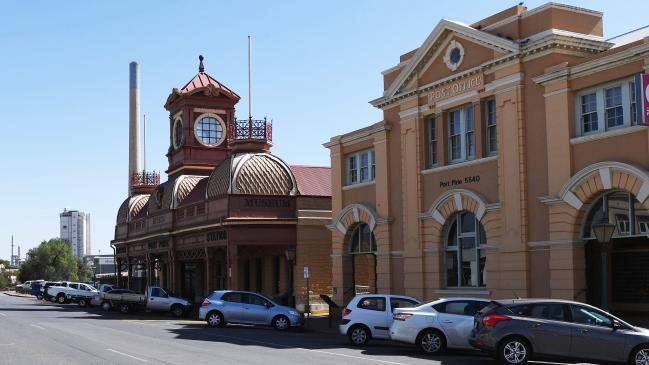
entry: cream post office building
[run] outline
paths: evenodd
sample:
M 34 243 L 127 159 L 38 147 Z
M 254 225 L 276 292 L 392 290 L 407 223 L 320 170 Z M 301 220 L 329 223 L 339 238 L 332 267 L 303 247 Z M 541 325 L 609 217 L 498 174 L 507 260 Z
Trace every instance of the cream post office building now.
M 593 238 L 592 225 L 605 219 L 616 227 L 607 261 L 606 297 L 612 310 L 649 310 L 649 129 L 644 125 L 642 76 L 649 68 L 649 28 L 642 28 L 608 40 L 603 37 L 603 13 L 554 2 L 531 10 L 520 4 L 469 25 L 445 19 L 439 22 L 419 47 L 401 56 L 397 65 L 384 71 L 384 93 L 370 103 L 383 111 L 383 120 L 347 134 L 333 137 L 325 145 L 331 152 L 333 205 L 332 236 L 333 283 L 335 299 L 342 303 L 361 291 L 403 293 L 427 299 L 451 295 L 476 295 L 496 298 L 527 297 L 569 298 L 601 305 L 601 245 Z

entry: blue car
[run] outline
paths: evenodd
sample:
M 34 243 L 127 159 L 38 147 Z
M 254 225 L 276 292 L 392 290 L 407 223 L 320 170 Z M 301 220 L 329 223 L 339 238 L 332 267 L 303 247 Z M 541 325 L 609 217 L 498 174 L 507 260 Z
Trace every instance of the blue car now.
M 223 290 L 213 292 L 209 297 L 204 300 L 199 311 L 199 319 L 206 320 L 209 327 L 220 327 L 228 323 L 260 325 L 271 326 L 280 331 L 286 330 L 291 327 L 300 327 L 303 323 L 303 314 L 292 308 L 279 305 L 275 303 L 270 299 L 260 294 L 251 292 Z
M 39 281 L 35 281 L 31 283 L 31 289 L 30 293 L 38 298 L 39 300 L 42 299 L 42 294 L 41 289 L 44 283 L 45 282 Z

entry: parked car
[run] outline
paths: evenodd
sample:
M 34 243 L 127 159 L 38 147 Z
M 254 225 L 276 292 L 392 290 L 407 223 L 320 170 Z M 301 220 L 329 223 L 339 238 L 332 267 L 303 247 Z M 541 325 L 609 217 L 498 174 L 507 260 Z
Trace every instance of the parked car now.
M 49 294 L 48 289 L 49 287 L 62 285 L 61 284 L 61 282 L 51 282 L 47 281 L 41 288 L 42 295 L 42 299 L 50 301 L 54 301 L 54 297 Z
M 529 360 L 548 359 L 571 359 L 585 361 L 629 363 L 635 365 L 644 365 L 649 363 L 649 330 L 633 326 L 610 314 L 592 306 L 574 301 L 546 299 L 495 300 L 475 315 L 474 327 L 469 340 L 472 346 L 487 352 L 505 364 L 526 364 Z
M 66 300 L 77 303 L 81 307 L 85 307 L 90 305 L 93 298 L 99 294 L 98 290 L 92 286 L 84 283 L 74 283 L 78 285 L 71 285 L 69 290 L 67 290 L 66 295 Z
M 122 289 L 115 289 L 104 293 L 100 293 L 102 310 L 108 311 L 114 308 L 118 308 L 123 313 L 128 313 L 137 309 L 144 309 L 152 311 L 166 312 L 170 312 L 177 317 L 181 317 L 189 307 L 189 302 L 185 299 L 169 296 L 163 288 L 151 286 L 146 288 L 146 294 L 139 294 L 130 290 Z
M 38 280 L 36 281 L 32 281 L 30 291 L 31 294 L 37 297 L 37 299 L 41 300 L 42 298 L 41 289 L 45 282 L 44 280 Z
M 427 354 L 436 354 L 442 352 L 447 348 L 466 349 L 473 349 L 468 340 L 470 334 L 474 324 L 474 317 L 477 311 L 487 306 L 491 300 L 479 298 L 444 298 L 412 308 L 396 308 L 393 315 L 393 322 L 390 328 L 390 338 L 395 341 L 414 344 L 422 351 Z
M 47 293 L 49 298 L 50 298 L 55 302 L 59 304 L 68 304 L 71 300 L 67 298 L 67 294 L 73 290 L 77 290 L 79 283 L 67 282 L 61 282 L 56 285 L 51 286 L 47 288 Z
M 398 308 L 407 307 L 414 307 L 420 304 L 418 300 L 412 297 L 394 295 L 372 294 L 356 295 L 347 305 L 343 310 L 341 323 L 339 326 L 340 335 L 347 335 L 352 345 L 359 346 L 365 345 L 370 339 L 390 339 L 389 329 L 393 321 L 393 311 Z
M 98 291 L 103 293 L 108 292 L 111 290 L 116 289 L 114 286 L 115 285 L 107 284 L 101 284 L 98 288 L 97 287 Z
M 31 289 L 31 282 L 33 281 L 25 281 L 20 287 L 21 291 L 25 293 L 29 292 Z
M 222 290 L 213 292 L 209 297 L 204 300 L 199 310 L 199 320 L 205 320 L 210 327 L 220 327 L 228 323 L 247 324 L 272 326 L 277 330 L 283 331 L 291 327 L 300 327 L 303 323 L 303 315 L 295 309 L 279 305 L 263 295 L 256 293 L 241 291 Z

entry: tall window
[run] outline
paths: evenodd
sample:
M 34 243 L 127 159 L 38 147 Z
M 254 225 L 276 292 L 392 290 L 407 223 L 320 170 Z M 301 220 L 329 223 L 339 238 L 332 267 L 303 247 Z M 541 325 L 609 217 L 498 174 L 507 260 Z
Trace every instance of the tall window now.
M 427 133 L 428 143 L 428 167 L 430 168 L 434 167 L 437 163 L 437 142 L 436 123 L 436 119 L 433 115 L 433 117 L 429 118 L 427 123 L 428 123 Z
M 495 101 L 496 100 L 492 99 L 485 102 L 486 109 L 486 114 L 485 118 L 486 122 L 486 151 L 488 155 L 493 155 L 497 153 L 497 139 L 496 116 L 496 106 Z
M 630 112 L 631 124 L 636 124 L 637 122 L 637 117 L 636 94 L 635 83 L 636 82 L 632 81 L 629 83 L 630 105 Z
M 610 88 L 604 90 L 605 95 L 606 109 L 605 113 L 606 113 L 607 128 L 612 128 L 617 127 L 623 125 L 623 114 L 622 99 L 622 95 L 621 86 Z
M 599 87 L 592 88 L 578 92 L 576 100 L 576 109 L 578 124 L 578 134 L 583 135 L 602 132 L 613 129 L 632 125 L 636 123 L 635 87 L 633 79 L 625 79 L 606 84 Z
M 349 252 L 353 254 L 368 253 L 373 253 L 377 251 L 376 242 L 373 233 L 370 229 L 369 225 L 362 223 L 356 226 L 350 235 L 349 242 Z
M 178 148 L 181 146 L 183 139 L 183 125 L 181 120 L 177 119 L 174 124 L 173 137 L 173 144 L 174 148 Z
M 461 162 L 467 160 L 473 159 L 475 155 L 475 133 L 473 113 L 473 106 L 469 105 L 449 112 L 449 154 L 451 162 Z
M 483 226 L 471 212 L 463 212 L 458 214 L 452 219 L 451 224 L 447 232 L 445 248 L 446 284 L 447 287 L 480 287 L 485 286 L 486 280 L 485 270 L 486 254 L 484 246 L 486 242 L 486 236 Z
M 347 156 L 347 181 L 349 185 L 373 181 L 376 174 L 375 169 L 375 153 L 373 149 L 352 154 Z
M 583 132 L 588 133 L 596 131 L 599 129 L 598 122 L 596 96 L 595 92 L 590 94 L 586 94 L 581 97 L 581 106 L 582 114 L 581 116 Z

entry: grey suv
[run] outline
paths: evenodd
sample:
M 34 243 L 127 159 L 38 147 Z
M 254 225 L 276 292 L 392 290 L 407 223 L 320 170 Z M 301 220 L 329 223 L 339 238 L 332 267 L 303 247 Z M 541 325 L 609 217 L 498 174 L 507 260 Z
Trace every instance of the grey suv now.
M 487 352 L 505 364 L 523 364 L 530 360 L 534 360 L 555 358 L 628 363 L 634 365 L 649 365 L 649 330 L 633 326 L 609 314 L 589 305 L 577 302 L 551 299 L 518 299 L 494 301 L 475 315 L 474 326 L 469 341 L 472 346 Z
M 215 291 L 207 298 L 203 302 L 199 310 L 199 319 L 206 321 L 209 326 L 214 327 L 220 327 L 228 323 L 247 324 L 272 326 L 278 330 L 285 330 L 291 327 L 298 327 L 302 326 L 303 320 L 303 315 L 293 308 L 282 306 L 275 303 L 261 294 L 242 291 Z

